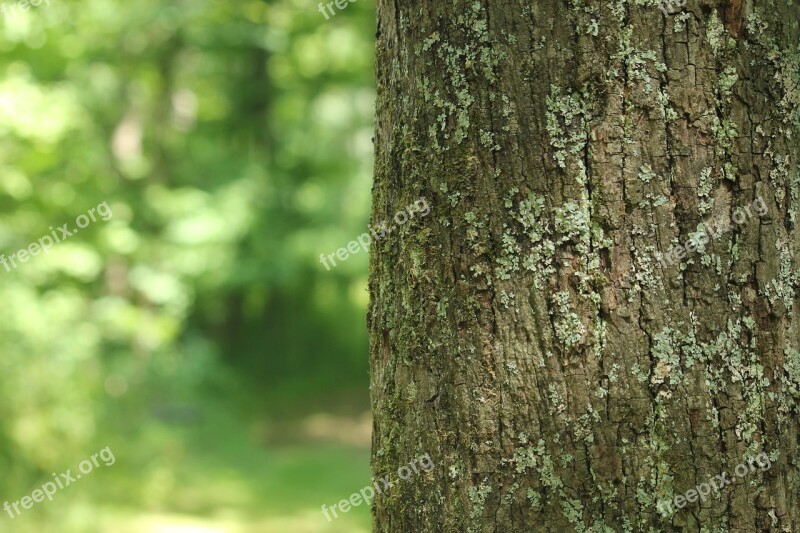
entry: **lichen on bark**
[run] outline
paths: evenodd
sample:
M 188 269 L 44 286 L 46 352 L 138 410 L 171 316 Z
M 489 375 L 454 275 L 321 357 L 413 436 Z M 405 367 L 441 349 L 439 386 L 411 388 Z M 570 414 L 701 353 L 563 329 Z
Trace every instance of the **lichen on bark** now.
M 393 471 L 418 455 L 429 452 L 437 468 L 407 480 L 393 493 L 376 497 L 373 509 L 375 531 L 585 532 L 728 531 L 800 531 L 799 416 L 800 403 L 800 234 L 797 217 L 800 212 L 800 6 L 792 2 L 687 1 L 681 14 L 665 17 L 654 2 L 640 1 L 378 0 L 376 152 L 373 220 L 383 220 L 418 197 L 428 198 L 432 215 L 408 222 L 373 251 L 370 267 L 370 349 L 374 421 L 373 466 L 376 475 Z M 658 505 L 762 453 L 773 458 L 769 470 L 753 472 L 709 498 L 676 509 Z M 709 220 L 726 220 L 760 198 L 766 207 L 672 263 L 657 259 L 697 238 Z

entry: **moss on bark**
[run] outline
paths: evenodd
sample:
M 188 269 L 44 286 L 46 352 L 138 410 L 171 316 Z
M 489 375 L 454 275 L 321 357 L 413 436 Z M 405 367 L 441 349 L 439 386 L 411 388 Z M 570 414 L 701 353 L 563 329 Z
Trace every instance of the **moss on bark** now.
M 653 1 L 569 2 L 514 0 L 378 0 L 376 158 L 372 220 L 389 220 L 396 210 L 424 196 L 432 207 L 431 215 L 411 221 L 372 249 L 369 325 L 374 422 L 373 467 L 376 477 L 392 472 L 412 458 L 429 452 L 437 468 L 409 479 L 374 501 L 375 531 L 584 532 L 639 531 L 800 531 L 798 416 L 800 405 L 800 172 L 800 5 L 780 0 L 762 4 L 688 0 L 681 14 L 665 17 Z M 680 509 L 659 505 L 726 471 L 737 482 Z M 728 219 L 748 207 L 751 216 L 702 243 L 707 221 Z M 772 466 L 738 478 L 732 472 L 764 451 Z M 663 259 L 690 239 L 701 244 L 674 263 Z M 763 215 L 752 202 L 763 199 Z

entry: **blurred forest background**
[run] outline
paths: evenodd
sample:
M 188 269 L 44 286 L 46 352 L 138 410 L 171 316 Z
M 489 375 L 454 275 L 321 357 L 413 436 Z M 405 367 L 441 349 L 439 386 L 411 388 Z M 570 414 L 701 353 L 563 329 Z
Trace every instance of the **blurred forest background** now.
M 361 252 L 328 272 L 318 260 L 367 230 L 372 170 L 374 2 L 358 0 L 327 20 L 311 0 L 138 0 L 52 0 L 23 12 L 18 9 L 2 12 L 0 104 L 0 254 L 10 255 L 92 208 L 107 201 L 114 216 L 100 221 L 10 272 L 0 266 L 0 501 L 16 501 L 104 447 L 111 446 L 117 464 L 100 468 L 14 519 L 0 514 L 0 532 L 210 532 L 369 532 L 369 510 L 364 504 L 328 524 L 319 508 L 338 502 L 369 483 L 368 361 L 365 319 L 367 256 Z

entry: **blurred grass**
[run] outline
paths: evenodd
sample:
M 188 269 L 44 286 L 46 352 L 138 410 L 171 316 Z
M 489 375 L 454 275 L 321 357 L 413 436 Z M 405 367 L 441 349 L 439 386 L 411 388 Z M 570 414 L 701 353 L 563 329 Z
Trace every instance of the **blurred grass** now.
M 322 441 L 274 445 L 264 442 L 265 423 L 247 415 L 235 414 L 217 403 L 198 406 L 203 418 L 183 426 L 161 423 L 144 425 L 138 439 L 145 447 L 137 462 L 116 453 L 115 465 L 106 467 L 102 465 L 76 483 L 58 492 L 52 502 L 39 503 L 12 522 L 14 531 L 24 533 L 46 531 L 69 533 L 213 532 L 236 533 L 366 532 L 370 530 L 369 508 L 360 505 L 329 523 L 321 512 L 322 504 L 330 505 L 348 497 L 370 483 L 369 450 L 367 446 L 348 446 Z M 72 462 L 73 474 L 83 457 L 76 457 Z

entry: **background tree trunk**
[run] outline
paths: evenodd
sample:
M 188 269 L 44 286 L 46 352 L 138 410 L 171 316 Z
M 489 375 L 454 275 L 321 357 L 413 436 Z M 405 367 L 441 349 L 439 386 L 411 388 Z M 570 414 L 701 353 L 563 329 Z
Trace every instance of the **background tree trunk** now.
M 690 0 L 667 16 L 652 0 L 598 2 L 538 0 L 378 0 L 376 174 L 373 195 L 373 224 L 389 219 L 417 198 L 425 197 L 432 208 L 372 245 L 369 318 L 374 421 L 373 470 L 377 478 L 389 474 L 395 483 L 373 505 L 376 532 L 661 531 L 800 531 L 798 412 L 800 397 L 800 256 L 798 151 L 800 135 L 800 7 L 797 3 Z M 673 264 L 658 257 L 699 231 L 699 223 L 728 219 L 747 206 L 750 216 Z M 659 505 L 725 472 L 733 483 L 683 508 Z M 437 467 L 399 481 L 397 469 L 427 452 Z M 749 465 L 765 451 L 770 467 L 749 466 L 742 478 L 734 473 L 738 464 Z

